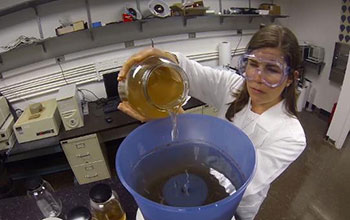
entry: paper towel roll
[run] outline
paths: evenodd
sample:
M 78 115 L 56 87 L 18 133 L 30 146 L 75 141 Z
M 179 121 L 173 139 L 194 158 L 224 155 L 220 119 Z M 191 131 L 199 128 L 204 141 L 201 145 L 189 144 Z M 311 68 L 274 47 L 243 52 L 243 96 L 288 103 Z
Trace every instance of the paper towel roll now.
M 231 47 L 230 42 L 221 42 L 219 45 L 219 66 L 223 66 L 230 65 L 231 59 Z

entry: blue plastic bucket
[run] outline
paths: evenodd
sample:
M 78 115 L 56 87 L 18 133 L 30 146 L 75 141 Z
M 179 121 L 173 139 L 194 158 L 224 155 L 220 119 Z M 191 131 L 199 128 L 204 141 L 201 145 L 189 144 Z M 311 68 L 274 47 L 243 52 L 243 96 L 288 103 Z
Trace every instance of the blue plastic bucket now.
M 243 183 L 233 194 L 225 198 L 214 203 L 202 206 L 190 207 L 176 207 L 164 205 L 154 202 L 144 197 L 137 192 L 134 185 L 135 180 L 132 174 L 135 165 L 147 154 L 153 151 L 155 147 L 167 145 L 171 140 L 172 123 L 170 118 L 161 119 L 149 122 L 137 128 L 127 136 L 119 147 L 116 157 L 116 167 L 117 173 L 121 182 L 134 198 L 146 220 L 230 220 L 234 214 L 242 197 L 244 192 L 254 173 L 256 160 L 255 149 L 249 138 L 239 129 L 227 121 L 212 116 L 189 114 L 183 114 L 178 116 L 178 136 L 176 141 L 197 142 L 199 141 L 215 145 L 222 152 L 227 156 L 231 158 L 241 173 Z

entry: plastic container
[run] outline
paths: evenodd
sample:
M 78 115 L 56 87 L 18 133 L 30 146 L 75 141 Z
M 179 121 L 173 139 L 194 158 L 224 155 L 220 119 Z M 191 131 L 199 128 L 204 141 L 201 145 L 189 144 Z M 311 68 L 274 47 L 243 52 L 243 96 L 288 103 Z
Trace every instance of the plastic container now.
M 118 196 L 116 192 L 112 190 L 110 186 L 106 184 L 98 184 L 91 188 L 91 189 L 89 193 L 90 199 L 90 203 L 91 213 L 93 217 L 94 218 L 98 220 L 126 220 L 126 215 L 120 204 Z
M 44 216 L 45 217 L 58 217 L 61 213 L 62 209 L 62 205 L 61 200 L 56 197 L 54 191 L 54 190 L 50 184 L 39 176 L 38 176 L 31 178 L 26 181 L 27 195 L 35 199 L 37 205 Z
M 175 109 L 181 106 L 187 98 L 189 86 L 188 85 L 188 79 L 184 71 L 174 62 L 166 58 L 152 56 L 141 62 L 131 67 L 131 68 L 126 77 L 126 80 L 118 83 L 118 90 L 120 98 L 124 101 L 128 101 L 131 106 L 140 114 L 149 119 L 168 117 L 168 111 Z
M 254 173 L 256 160 L 255 149 L 248 137 L 239 129 L 227 121 L 210 116 L 202 115 L 183 114 L 178 116 L 178 138 L 176 141 L 196 142 L 200 141 L 205 142 L 217 147 L 222 152 L 233 160 L 235 165 L 240 171 L 242 175 L 242 185 L 231 195 L 214 203 L 202 206 L 190 207 L 176 207 L 164 205 L 154 202 L 142 196 L 136 191 L 135 184 L 136 175 L 132 175 L 136 164 L 139 163 L 141 158 L 153 151 L 156 147 L 165 145 L 171 142 L 172 121 L 168 118 L 152 121 L 145 124 L 137 128 L 126 137 L 119 148 L 116 157 L 116 168 L 118 176 L 122 183 L 134 198 L 146 220 L 160 220 L 164 219 L 169 220 L 230 220 L 233 216 L 242 197 L 244 192 Z M 179 154 L 175 160 L 181 162 L 183 155 Z

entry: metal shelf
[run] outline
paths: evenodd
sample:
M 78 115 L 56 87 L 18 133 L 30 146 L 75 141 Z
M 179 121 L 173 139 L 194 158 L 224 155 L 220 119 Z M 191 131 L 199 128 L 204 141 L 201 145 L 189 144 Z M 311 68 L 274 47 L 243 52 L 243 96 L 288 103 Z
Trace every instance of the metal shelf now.
M 219 15 L 220 17 L 220 22 L 223 23 L 225 18 L 246 17 L 248 17 L 250 23 L 252 22 L 254 18 L 269 18 L 273 24 L 276 18 L 286 18 L 290 16 L 286 15 L 268 15 L 250 14 L 222 14 L 224 15 Z
M 164 18 L 152 18 L 144 19 L 132 22 L 118 22 L 96 28 L 82 30 L 44 39 L 40 42 L 21 46 L 12 50 L 0 53 L 0 73 L 22 66 L 41 61 L 41 60 L 63 56 L 67 54 L 80 51 L 118 43 L 123 43 L 138 40 L 171 35 L 211 31 L 229 30 L 236 29 L 251 29 L 258 28 L 259 23 L 252 22 L 252 18 L 285 18 L 285 15 L 278 16 L 246 15 L 205 15 L 203 16 L 175 16 Z M 240 22 L 224 22 L 224 19 L 240 19 Z M 191 23 L 187 22 L 191 19 Z
M 59 1 L 57 0 L 24 0 L 22 1 L 24 2 L 20 3 L 4 8 L 0 9 L 0 17 L 3 16 L 19 11 L 24 9 L 31 8 L 35 8 L 36 6 L 44 4 L 55 1 Z
M 317 68 L 318 74 L 320 74 L 325 64 L 325 62 L 316 62 L 306 59 L 303 61 L 304 66 L 305 65 L 311 65 Z

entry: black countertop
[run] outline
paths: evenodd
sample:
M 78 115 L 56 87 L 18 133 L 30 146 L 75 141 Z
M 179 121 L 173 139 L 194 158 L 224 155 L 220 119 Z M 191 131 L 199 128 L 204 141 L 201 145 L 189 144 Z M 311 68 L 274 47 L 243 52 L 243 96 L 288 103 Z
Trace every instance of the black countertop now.
M 12 153 L 15 154 L 22 154 L 29 151 L 37 150 L 43 148 L 52 148 L 56 145 L 59 149 L 59 140 L 70 138 L 84 134 L 94 132 L 106 132 L 107 137 L 110 131 L 115 133 L 115 129 L 118 129 L 120 136 L 125 136 L 141 123 L 119 111 L 108 114 L 113 119 L 113 123 L 106 123 L 104 119 L 106 116 L 97 105 L 92 104 L 91 108 L 92 112 L 89 116 L 89 120 L 86 120 L 87 124 L 84 129 L 78 129 L 67 132 L 63 131 L 57 136 L 49 139 L 45 139 L 15 146 Z M 127 220 L 135 220 L 136 218 L 137 205 L 132 197 L 122 185 L 117 177 L 113 175 L 112 179 L 92 183 L 88 184 L 71 186 L 60 190 L 56 192 L 56 196 L 61 199 L 63 206 L 62 213 L 59 218 L 65 219 L 65 215 L 73 208 L 76 206 L 82 206 L 89 207 L 89 199 L 88 195 L 91 187 L 100 182 L 109 184 L 118 194 L 122 205 L 127 215 Z M 0 200 L 0 220 L 40 220 L 44 218 L 33 199 L 25 196 L 20 196 Z M 200 101 L 192 98 L 183 108 L 187 109 L 199 106 L 205 104 Z
M 105 139 L 102 141 L 108 141 L 113 140 L 127 136 L 130 132 L 141 124 L 139 121 L 131 117 L 120 111 L 116 111 L 108 113 L 103 113 L 103 106 L 99 103 L 93 102 L 89 102 L 89 114 L 84 116 L 84 126 L 80 128 L 74 129 L 69 131 L 65 131 L 63 125 L 61 125 L 59 135 L 39 140 L 24 143 L 20 144 L 17 141 L 15 145 L 10 151 L 9 156 L 10 158 L 19 155 L 17 154 L 22 154 L 35 151 L 43 150 L 46 148 L 60 147 L 59 142 L 63 140 L 81 136 L 93 133 L 101 133 L 102 138 Z M 183 107 L 185 110 L 199 106 L 205 104 L 202 102 L 192 97 Z M 113 132 L 113 138 L 111 139 L 105 138 L 111 135 L 109 131 Z M 111 122 L 106 122 L 107 117 L 111 119 Z M 0 153 L 6 153 L 6 150 L 0 150 Z
M 61 199 L 62 203 L 62 212 L 59 218 L 65 219 L 66 214 L 73 208 L 77 206 L 84 206 L 89 208 L 89 191 L 95 184 L 100 183 L 105 183 L 111 186 L 114 191 L 116 191 L 120 199 L 121 204 L 127 216 L 127 220 L 135 220 L 136 218 L 137 205 L 132 197 L 126 189 L 122 185 L 117 177 L 113 177 L 113 179 L 105 180 L 83 185 L 78 185 L 65 188 L 55 192 L 55 196 Z M 21 196 L 19 197 L 14 197 L 0 200 L 0 220 L 40 220 L 44 218 L 36 204 L 34 199 L 26 196 Z

